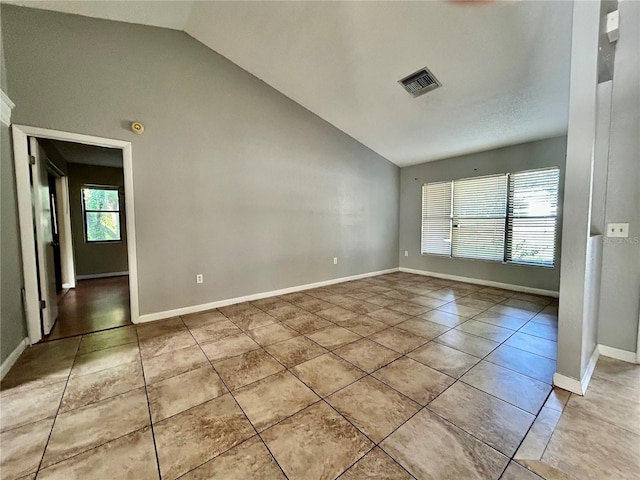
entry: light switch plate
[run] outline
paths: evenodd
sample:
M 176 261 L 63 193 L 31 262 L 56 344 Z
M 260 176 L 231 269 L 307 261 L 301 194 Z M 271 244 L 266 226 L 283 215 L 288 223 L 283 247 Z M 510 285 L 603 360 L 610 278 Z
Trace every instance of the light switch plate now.
M 607 237 L 611 237 L 626 238 L 628 237 L 629 223 L 608 223 L 607 226 Z

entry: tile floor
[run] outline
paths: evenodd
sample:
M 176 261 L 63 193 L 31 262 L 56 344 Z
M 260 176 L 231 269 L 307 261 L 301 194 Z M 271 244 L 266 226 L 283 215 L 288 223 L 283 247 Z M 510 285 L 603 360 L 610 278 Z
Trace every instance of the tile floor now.
M 541 411 L 515 456 L 516 461 L 544 478 L 563 480 L 568 479 L 598 480 L 603 479 L 640 479 L 640 366 L 608 358 L 600 357 L 585 396 L 563 394 L 559 396 L 554 392 Z
M 575 398 L 550 386 L 556 364 L 557 303 L 552 299 L 403 273 L 395 273 L 222 308 L 218 310 L 136 326 L 130 326 L 38 345 L 27 350 L 2 382 L 0 438 L 1 479 L 133 478 L 138 479 L 364 479 L 535 479 L 534 471 L 548 478 L 630 478 L 628 472 L 637 472 L 640 414 L 637 405 L 640 380 L 637 370 L 621 371 L 619 366 L 601 361 L 588 396 Z M 602 435 L 615 435 L 615 441 L 599 448 L 600 435 L 573 452 L 567 446 L 583 436 L 588 425 L 596 425 Z M 608 406 L 610 388 L 620 393 L 614 401 L 615 413 Z M 610 476 L 596 476 L 602 465 L 611 465 Z M 619 452 L 618 442 L 632 447 L 626 455 Z M 628 404 L 636 405 L 632 412 L 623 413 Z

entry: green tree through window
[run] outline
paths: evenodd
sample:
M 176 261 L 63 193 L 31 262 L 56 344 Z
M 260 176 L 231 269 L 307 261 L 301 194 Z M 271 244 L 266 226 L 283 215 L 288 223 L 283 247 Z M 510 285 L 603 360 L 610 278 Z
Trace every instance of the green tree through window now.
M 82 192 L 83 205 L 85 220 L 85 237 L 87 242 L 121 241 L 120 216 L 120 208 L 118 191 L 116 187 L 83 187 Z

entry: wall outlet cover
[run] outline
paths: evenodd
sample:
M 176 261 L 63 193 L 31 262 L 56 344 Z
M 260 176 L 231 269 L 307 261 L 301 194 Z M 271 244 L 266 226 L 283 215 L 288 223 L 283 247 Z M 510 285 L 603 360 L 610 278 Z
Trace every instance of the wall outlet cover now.
M 628 238 L 628 234 L 629 224 L 627 223 L 608 223 L 607 226 L 607 232 L 606 237 Z

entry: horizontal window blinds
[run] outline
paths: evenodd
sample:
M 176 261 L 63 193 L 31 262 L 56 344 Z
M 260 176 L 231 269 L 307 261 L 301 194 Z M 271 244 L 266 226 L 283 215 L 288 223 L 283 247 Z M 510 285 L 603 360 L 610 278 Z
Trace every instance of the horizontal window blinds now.
M 554 266 L 557 223 L 559 179 L 559 168 L 518 172 L 510 175 L 508 198 L 508 214 L 506 260 L 515 263 Z
M 433 254 L 464 258 L 499 261 L 540 266 L 554 266 L 557 225 L 559 184 L 560 173 L 558 168 L 543 169 L 425 184 L 422 188 L 422 227 L 421 250 L 422 254 Z
M 507 197 L 507 174 L 457 180 L 453 182 L 453 192 L 452 255 L 456 257 L 490 260 L 503 260 L 504 255 Z
M 444 255 L 450 255 L 451 251 L 451 225 L 452 191 L 452 181 L 424 184 L 422 190 L 422 228 L 421 253 Z

